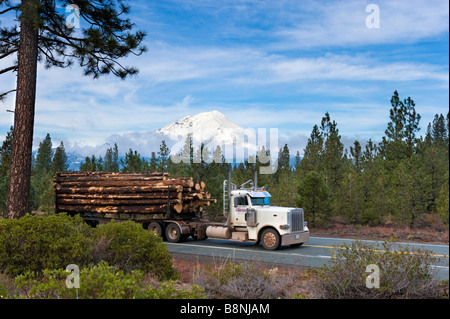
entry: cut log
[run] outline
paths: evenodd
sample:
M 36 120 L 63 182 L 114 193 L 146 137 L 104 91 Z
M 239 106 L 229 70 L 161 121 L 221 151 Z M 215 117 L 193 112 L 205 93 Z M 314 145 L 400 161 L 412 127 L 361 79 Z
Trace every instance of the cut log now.
M 161 199 L 163 198 L 167 200 L 168 194 L 167 192 L 149 192 L 147 193 L 141 193 L 119 194 L 62 194 L 58 194 L 57 198 L 80 199 L 126 199 L 124 200 L 131 199 Z M 182 199 L 182 192 L 170 192 L 170 199 Z
M 152 192 L 180 192 L 184 189 L 182 186 L 174 185 L 170 185 L 168 186 L 164 185 L 156 186 L 158 185 L 144 186 L 116 187 L 63 187 L 57 184 L 54 189 L 59 193 L 78 194 L 86 193 L 97 194 L 125 194 L 129 193 Z
M 167 210 L 167 205 L 140 206 L 105 206 L 83 205 L 58 205 L 58 211 L 63 212 L 74 212 L 79 213 L 83 212 L 92 213 L 141 213 L 143 214 L 147 213 L 165 213 Z M 177 204 L 171 207 L 171 209 L 180 214 L 182 210 L 182 204 Z
M 57 205 L 92 205 L 99 206 L 122 205 L 122 206 L 129 205 L 134 206 L 141 205 L 147 205 L 149 206 L 154 205 L 167 204 L 169 200 L 167 198 L 155 199 L 69 199 L 63 198 L 57 200 Z M 173 205 L 182 203 L 181 199 L 171 199 L 169 204 Z

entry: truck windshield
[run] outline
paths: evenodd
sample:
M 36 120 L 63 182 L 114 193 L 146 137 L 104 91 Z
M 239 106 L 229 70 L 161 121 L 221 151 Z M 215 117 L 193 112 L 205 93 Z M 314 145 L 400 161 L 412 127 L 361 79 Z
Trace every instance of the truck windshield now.
M 270 205 L 270 201 L 269 197 L 262 197 L 254 198 L 252 197 L 251 199 L 252 205 Z

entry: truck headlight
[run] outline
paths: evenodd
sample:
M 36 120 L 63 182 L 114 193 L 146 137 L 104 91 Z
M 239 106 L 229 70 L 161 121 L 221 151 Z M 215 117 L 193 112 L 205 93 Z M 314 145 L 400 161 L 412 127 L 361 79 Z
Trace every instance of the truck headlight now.
M 279 228 L 285 230 L 289 229 L 289 225 L 287 224 L 283 224 L 285 225 L 280 225 Z

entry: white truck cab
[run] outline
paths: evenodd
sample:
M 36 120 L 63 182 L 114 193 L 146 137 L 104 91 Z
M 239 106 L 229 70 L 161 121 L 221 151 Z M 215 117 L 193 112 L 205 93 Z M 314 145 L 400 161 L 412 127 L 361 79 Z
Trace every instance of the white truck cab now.
M 224 206 L 224 210 L 228 215 L 227 224 L 222 226 L 216 225 L 207 227 L 207 237 L 214 238 L 226 239 L 245 242 L 251 241 L 262 244 L 265 249 L 271 250 L 275 250 L 284 245 L 289 245 L 295 247 L 301 246 L 304 242 L 308 242 L 310 235 L 309 230 L 304 220 L 304 212 L 302 208 L 283 207 L 273 206 L 270 205 L 270 199 L 271 195 L 266 190 L 254 188 L 248 189 L 231 189 L 229 200 L 226 192 L 224 182 L 224 204 L 227 199 L 229 207 Z M 236 188 L 234 184 L 232 188 Z

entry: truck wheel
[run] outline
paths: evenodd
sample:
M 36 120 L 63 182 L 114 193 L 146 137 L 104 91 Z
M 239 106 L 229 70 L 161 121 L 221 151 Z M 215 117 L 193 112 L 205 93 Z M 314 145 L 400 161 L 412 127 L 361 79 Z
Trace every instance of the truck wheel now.
M 152 231 L 158 236 L 163 237 L 164 235 L 163 225 L 161 223 L 157 222 L 151 222 L 148 227 L 147 229 L 150 231 Z
M 185 237 L 181 233 L 180 227 L 175 223 L 170 223 L 166 228 L 166 237 L 167 241 L 174 243 L 182 242 Z
M 279 248 L 281 243 L 281 238 L 279 234 L 276 230 L 271 228 L 267 228 L 262 232 L 261 237 L 261 242 L 263 247 L 268 250 L 275 250 Z

